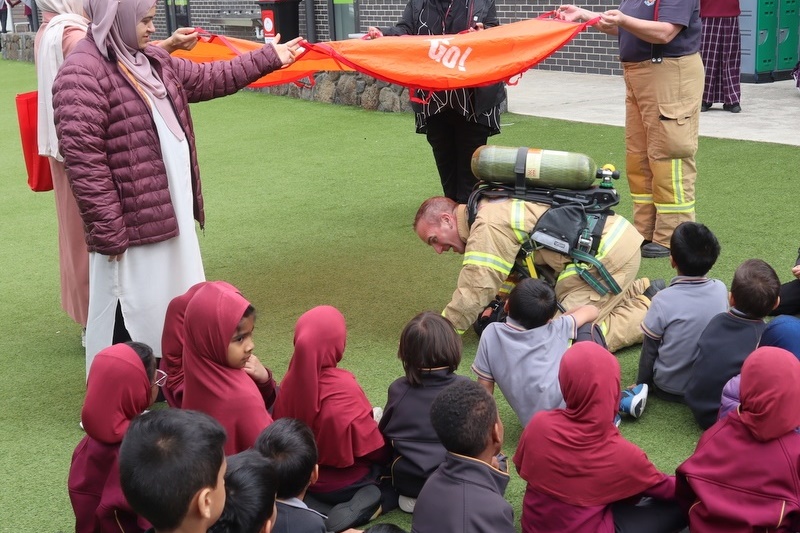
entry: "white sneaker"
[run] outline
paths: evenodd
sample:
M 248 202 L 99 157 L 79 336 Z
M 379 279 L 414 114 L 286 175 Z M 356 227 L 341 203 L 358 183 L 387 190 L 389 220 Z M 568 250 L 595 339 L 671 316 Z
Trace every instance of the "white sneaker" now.
M 383 410 L 381 407 L 377 406 L 375 408 L 374 406 L 372 411 L 374 420 L 379 424 L 383 415 Z
M 417 500 L 415 498 L 411 498 L 406 496 L 400 495 L 399 498 L 399 508 L 403 511 L 407 513 L 413 513 L 415 506 Z

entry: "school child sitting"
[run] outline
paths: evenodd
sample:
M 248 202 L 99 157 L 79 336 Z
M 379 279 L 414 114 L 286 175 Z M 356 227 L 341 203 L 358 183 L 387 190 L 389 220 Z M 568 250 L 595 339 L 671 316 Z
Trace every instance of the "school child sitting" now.
M 746 357 L 758 346 L 760 337 L 766 326 L 763 319 L 779 302 L 780 282 L 774 270 L 762 260 L 749 259 L 737 268 L 731 286 L 729 311 L 715 316 L 704 330 L 698 342 L 698 353 L 686 388 L 685 399 L 697 422 L 703 429 L 707 429 L 717 420 L 723 387 L 731 378 L 738 374 Z
M 397 506 L 397 495 L 388 484 L 378 485 L 378 481 L 391 456 L 391 448 L 387 446 L 374 418 L 372 407 L 352 373 L 336 367 L 343 357 L 346 341 L 345 319 L 338 310 L 330 306 L 318 306 L 303 314 L 297 321 L 294 338 L 294 352 L 274 408 L 275 418 L 295 418 L 304 422 L 312 429 L 318 448 L 319 478 L 308 490 L 314 500 L 327 506 L 341 504 L 349 510 L 339 507 L 334 521 L 330 516 L 325 526 L 331 531 L 338 531 L 364 524 L 382 512 L 386 512 Z
M 637 384 L 648 384 L 655 396 L 668 401 L 682 402 L 698 351 L 698 341 L 703 331 L 714 316 L 727 310 L 727 289 L 722 281 L 705 277 L 715 263 L 720 253 L 720 246 L 714 234 L 703 224 L 685 221 L 675 229 L 670 240 L 670 263 L 677 273 L 668 286 L 655 296 L 642 324 L 644 335 L 637 379 Z
M 253 353 L 253 333 L 255 318 L 255 310 L 236 288 L 224 282 L 210 282 L 197 290 L 187 305 L 184 318 L 185 340 L 183 358 L 185 384 L 182 408 L 205 412 L 219 421 L 226 430 L 228 437 L 225 446 L 226 454 L 231 455 L 252 447 L 260 432 L 273 421 L 267 410 L 275 399 L 276 387 L 272 374 Z
M 172 299 L 167 308 L 161 344 L 162 356 L 159 368 L 167 374 L 166 383 L 161 388 L 164 398 L 170 407 L 180 408 L 182 404 L 184 386 L 183 352 L 185 335 L 184 322 L 186 307 L 197 291 L 210 282 L 202 282 L 191 286 L 187 292 Z
M 255 449 L 262 455 L 271 460 L 278 485 L 277 498 L 277 515 L 272 533 L 326 533 L 325 516 L 307 506 L 303 501 L 308 487 L 316 482 L 318 476 L 317 449 L 311 429 L 300 420 L 289 418 L 282 418 L 275 421 L 260 434 L 255 444 Z
M 676 494 L 683 507 L 688 513 L 691 533 L 709 533 L 713 532 L 742 533 L 754 531 L 793 532 L 800 530 L 800 486 L 798 482 L 798 465 L 800 461 L 800 434 L 796 430 L 800 424 L 800 363 L 794 355 L 780 348 L 764 347 L 756 350 L 744 360 L 741 375 L 741 404 L 702 435 L 692 456 L 678 467 Z
M 800 319 L 792 316 L 782 315 L 774 319 L 768 323 L 761 337 L 758 347 L 771 346 L 785 349 L 800 359 Z M 718 419 L 721 419 L 740 404 L 740 374 L 730 379 L 723 388 L 721 403 Z
M 677 531 L 686 523 L 674 499 L 675 479 L 658 470 L 637 446 L 623 438 L 613 422 L 620 398 L 620 367 L 615 357 L 599 345 L 589 342 L 579 342 L 567 350 L 560 362 L 559 380 L 567 408 L 538 412 L 525 427 L 513 460 L 520 475 L 527 483 L 523 504 L 521 526 L 524 533 L 644 531 L 652 533 Z
M 215 524 L 209 529 L 207 533 L 269 533 L 273 530 L 276 514 L 276 495 L 278 483 L 273 464 L 258 452 L 251 449 L 226 458 L 227 466 L 224 478 L 226 497 L 222 514 Z
M 133 420 L 120 448 L 119 471 L 122 489 L 131 507 L 152 524 L 154 533 L 164 533 L 178 530 L 187 533 L 204 533 L 220 517 L 226 500 L 224 476 L 226 471 L 224 444 L 226 437 L 223 427 L 211 417 L 203 413 L 179 409 L 164 409 L 146 413 Z
M 443 390 L 434 401 L 430 410 L 431 423 L 447 452 L 444 462 L 428 479 L 419 495 L 412 520 L 412 533 L 435 533 L 448 532 L 493 533 L 514 532 L 512 506 L 503 498 L 510 476 L 496 467 L 503 442 L 503 428 L 494 399 L 484 388 L 474 382 L 467 380 L 454 383 Z
M 152 350 L 146 344 L 131 342 L 123 344 L 117 344 L 100 351 L 93 360 L 87 380 L 87 392 L 80 417 L 86 434 L 75 449 L 69 470 L 68 489 L 76 520 L 75 533 L 91 533 L 119 528 L 117 521 L 128 531 L 142 531 L 149 527 L 130 507 L 122 494 L 118 476 L 118 457 L 120 445 L 131 421 L 153 403 L 157 390 L 155 383 L 156 363 Z
M 553 288 L 543 280 L 529 278 L 522 281 L 513 288 L 505 304 L 508 317 L 505 323 L 497 322 L 489 324 L 482 334 L 472 369 L 478 377 L 478 382 L 492 395 L 496 383 L 524 427 L 536 412 L 563 406 L 563 400 L 557 378 L 560 359 L 582 328 L 591 336 L 593 327 L 591 323 L 598 317 L 598 308 L 590 305 L 581 306 L 557 318 L 557 301 Z M 603 338 L 598 329 L 594 332 L 597 339 Z
M 445 458 L 446 450 L 439 440 L 430 421 L 430 407 L 436 397 L 444 388 L 459 380 L 469 381 L 467 377 L 454 374 L 460 363 L 462 346 L 461 339 L 449 321 L 438 313 L 422 312 L 415 317 L 405 326 L 400 338 L 398 353 L 406 375 L 394 381 L 388 389 L 388 398 L 379 426 L 387 442 L 393 446 L 394 454 L 391 470 L 392 483 L 399 496 L 399 507 L 406 512 L 413 512 L 415 501 L 426 480 Z

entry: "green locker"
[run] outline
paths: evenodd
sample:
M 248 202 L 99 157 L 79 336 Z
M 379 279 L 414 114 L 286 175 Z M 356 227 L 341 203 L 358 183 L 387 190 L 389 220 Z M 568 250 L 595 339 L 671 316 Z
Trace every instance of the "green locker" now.
M 741 0 L 740 30 L 742 39 L 741 66 L 742 81 L 772 81 L 771 74 L 775 69 L 776 63 L 777 34 L 778 30 L 777 0 Z
M 776 71 L 791 71 L 798 61 L 798 47 L 800 43 L 798 36 L 798 31 L 800 28 L 800 13 L 798 0 L 779 0 L 778 9 L 778 22 Z

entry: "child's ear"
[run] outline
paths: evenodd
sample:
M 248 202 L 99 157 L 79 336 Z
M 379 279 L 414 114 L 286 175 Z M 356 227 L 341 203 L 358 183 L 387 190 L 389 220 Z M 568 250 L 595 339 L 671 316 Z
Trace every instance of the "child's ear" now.
M 493 426 L 491 435 L 492 441 L 495 451 L 495 455 L 501 452 L 504 438 L 504 428 L 501 420 L 498 415 L 497 420 Z
M 509 300 L 507 297 L 504 303 L 504 311 L 507 315 L 509 312 Z
M 309 486 L 314 484 L 318 481 L 319 473 L 319 464 L 315 465 L 309 480 Z
M 780 300 L 780 296 L 778 296 L 776 300 L 775 305 L 774 304 L 773 310 L 777 308 L 780 304 L 781 298 Z
M 273 504 L 273 510 L 272 514 L 268 520 L 264 524 L 260 532 L 261 533 L 270 533 L 275 525 L 277 518 L 277 508 L 276 504 Z
M 732 293 L 730 291 L 729 293 L 729 306 L 733 308 L 734 306 L 735 308 L 735 301 Z
M 200 517 L 207 521 L 212 519 L 213 507 L 213 493 L 211 487 L 206 487 L 199 490 L 196 496 L 196 507 Z
M 671 268 L 675 269 L 676 268 L 676 264 L 674 259 L 672 255 L 669 256 Z

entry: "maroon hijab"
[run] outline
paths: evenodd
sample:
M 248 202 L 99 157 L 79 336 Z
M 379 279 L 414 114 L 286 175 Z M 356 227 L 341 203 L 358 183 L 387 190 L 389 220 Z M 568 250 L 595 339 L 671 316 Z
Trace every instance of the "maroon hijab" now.
M 81 414 L 81 420 L 88 436 L 107 444 L 119 444 L 133 418 L 149 407 L 151 396 L 151 384 L 142 361 L 131 347 L 124 344 L 116 344 L 99 352 L 92 363 L 87 381 L 87 392 Z
M 174 298 L 170 303 L 166 312 L 161 346 L 162 350 L 161 368 L 167 375 L 167 380 L 162 390 L 169 405 L 172 407 L 181 408 L 184 386 L 183 351 L 185 334 L 184 325 L 184 319 L 187 305 L 199 289 L 210 282 L 201 282 L 189 288 L 187 292 Z M 233 286 L 223 282 L 216 282 L 231 289 L 236 290 Z
M 276 418 L 290 417 L 300 419 L 311 427 L 315 436 L 319 452 L 319 464 L 339 468 L 351 466 L 357 457 L 363 457 L 384 446 L 384 440 L 372 415 L 372 406 L 351 372 L 335 367 L 342 358 L 346 341 L 346 328 L 344 316 L 332 306 L 319 306 L 308 311 L 297 320 L 294 338 L 294 352 L 275 404 L 274 413 Z
M 99 352 L 92 362 L 87 382 L 87 392 L 81 415 L 81 419 L 87 434 L 74 451 L 68 479 L 68 489 L 76 520 L 76 533 L 93 533 L 99 526 L 101 501 L 125 501 L 115 472 L 120 443 L 132 419 L 138 415 L 150 405 L 151 387 L 143 362 L 132 348 L 124 344 L 116 344 Z M 135 522 L 135 517 L 125 503 L 126 511 L 120 514 Z
M 184 320 L 185 342 L 183 349 L 183 360 L 185 385 L 182 408 L 201 411 L 212 416 L 222 424 L 228 434 L 225 449 L 226 456 L 251 448 L 260 432 L 272 422 L 261 394 L 252 378 L 242 369 L 227 366 L 228 345 L 250 303 L 232 285 L 222 282 L 210 282 L 198 289 L 186 307 Z
M 742 368 L 740 386 L 740 395 L 741 403 L 739 409 L 740 419 L 756 440 L 764 442 L 775 439 L 793 431 L 800 426 L 800 362 L 790 351 L 773 347 L 760 347 L 746 358 Z
M 559 381 L 566 405 L 565 409 L 538 412 L 530 421 L 523 432 L 514 461 L 520 475 L 534 489 L 568 504 L 587 507 L 612 503 L 639 494 L 664 478 L 641 449 L 623 438 L 613 423 L 621 394 L 619 364 L 613 355 L 595 343 L 579 342 L 566 351 L 560 364 Z

